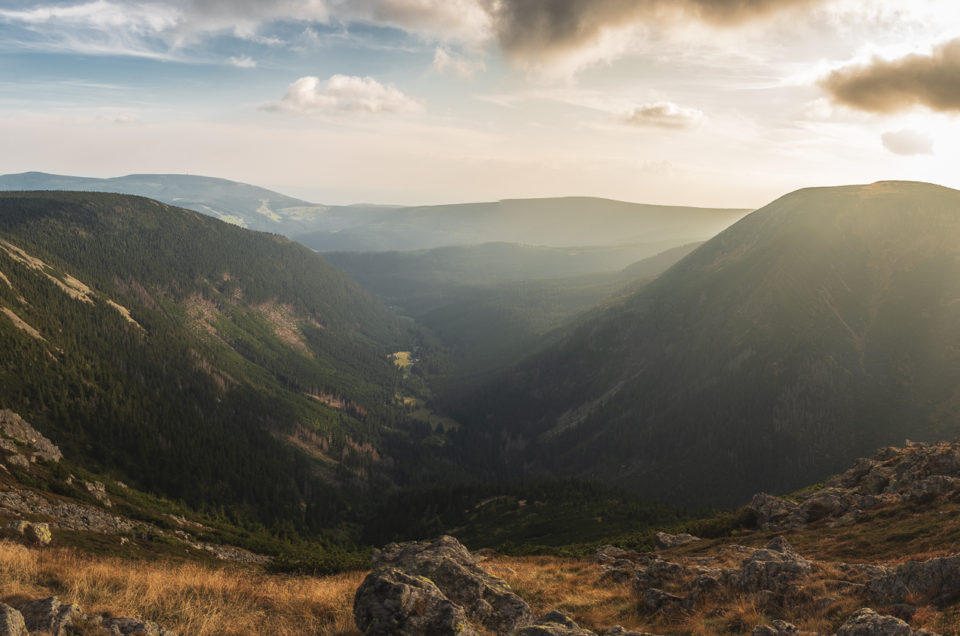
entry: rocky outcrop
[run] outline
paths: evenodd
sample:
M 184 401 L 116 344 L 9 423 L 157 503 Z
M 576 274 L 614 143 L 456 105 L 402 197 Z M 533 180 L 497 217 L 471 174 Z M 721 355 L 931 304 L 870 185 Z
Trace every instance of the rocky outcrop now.
M 511 591 L 504 581 L 490 575 L 481 568 L 469 551 L 452 537 L 445 536 L 431 542 L 414 542 L 388 545 L 383 551 L 374 551 L 371 571 L 358 590 L 354 602 L 354 616 L 357 626 L 366 634 L 466 634 L 477 632 L 475 625 L 495 633 L 504 633 L 533 624 L 534 618 L 528 605 Z M 425 624 L 438 631 L 423 631 Z
M 175 632 L 166 629 L 153 622 L 140 620 L 133 618 L 118 618 L 85 615 L 76 604 L 63 604 L 56 596 L 24 602 L 16 608 L 0 603 L 0 636 L 28 636 L 32 635 L 73 636 L 80 634 L 88 636 L 177 636 Z
M 28 447 L 33 449 L 32 459 L 36 460 L 54 462 L 59 462 L 62 457 L 60 449 L 51 441 L 40 433 L 18 415 L 11 410 L 0 410 L 0 433 Z
M 136 527 L 134 523 L 128 520 L 108 513 L 94 506 L 72 503 L 61 500 L 52 501 L 32 491 L 25 489 L 0 490 L 0 507 L 21 515 L 37 515 L 54 519 L 54 526 L 68 529 L 106 534 L 117 534 L 131 531 Z
M 758 626 L 751 631 L 751 636 L 800 636 L 800 630 L 793 624 L 780 620 L 774 620 L 771 624 Z
M 754 496 L 748 508 L 756 517 L 758 526 L 764 529 L 782 530 L 794 528 L 823 519 L 831 519 L 832 525 L 841 526 L 855 524 L 863 511 L 907 501 L 913 503 L 928 503 L 960 492 L 960 441 L 932 443 L 907 443 L 904 448 L 887 447 L 879 450 L 870 458 L 861 458 L 845 473 L 826 482 L 822 487 L 800 492 L 787 499 L 763 493 Z
M 894 604 L 903 603 L 909 597 L 923 600 L 939 605 L 950 603 L 960 599 L 960 556 L 955 556 L 936 558 L 921 562 L 913 561 L 901 565 L 869 581 L 866 588 L 869 598 L 879 604 Z
M 860 610 L 844 622 L 835 636 L 938 636 L 933 632 L 921 629 L 914 630 L 906 622 L 891 616 L 882 616 L 868 607 Z

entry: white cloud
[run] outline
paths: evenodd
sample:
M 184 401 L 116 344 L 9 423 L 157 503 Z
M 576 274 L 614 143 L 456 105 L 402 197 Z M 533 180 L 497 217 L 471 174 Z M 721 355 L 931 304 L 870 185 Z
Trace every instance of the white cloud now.
M 630 125 L 644 127 L 655 127 L 675 129 L 682 129 L 693 128 L 699 125 L 703 119 L 703 113 L 697 109 L 685 108 L 671 102 L 655 102 L 638 106 L 630 113 L 623 117 L 623 122 Z
M 923 154 L 933 154 L 933 139 L 929 136 L 919 131 L 908 129 L 904 129 L 899 131 L 892 131 L 882 134 L 881 139 L 883 146 L 889 151 L 895 154 L 909 156 Z
M 455 56 L 442 47 L 437 47 L 431 67 L 432 70 L 441 73 L 450 71 L 462 77 L 469 78 L 478 72 L 482 72 L 486 70 L 486 64 L 481 60 L 471 60 L 466 58 Z
M 234 66 L 241 68 L 253 68 L 257 66 L 257 62 L 251 57 L 247 55 L 243 55 L 239 56 L 230 56 L 227 61 Z
M 319 78 L 311 76 L 302 77 L 290 85 L 284 97 L 279 101 L 264 105 L 262 109 L 270 111 L 281 111 L 311 115 L 329 115 L 353 113 L 379 114 L 384 113 L 409 113 L 421 110 L 421 103 L 407 96 L 394 86 L 382 84 L 371 77 L 346 76 L 338 74 L 331 77 L 321 87 Z

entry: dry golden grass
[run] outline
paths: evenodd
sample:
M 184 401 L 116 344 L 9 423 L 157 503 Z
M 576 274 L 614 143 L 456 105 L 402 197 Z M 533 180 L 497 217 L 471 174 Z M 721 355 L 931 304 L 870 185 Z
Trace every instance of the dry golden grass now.
M 264 634 L 287 636 L 306 634 L 358 635 L 351 617 L 352 598 L 364 575 L 358 572 L 326 577 L 268 575 L 259 570 L 234 567 L 215 567 L 196 564 L 174 564 L 99 558 L 64 548 L 31 549 L 9 541 L 0 541 L 0 588 L 4 601 L 57 595 L 63 602 L 76 602 L 88 614 L 109 613 L 115 616 L 131 616 L 155 621 L 182 634 L 190 636 Z

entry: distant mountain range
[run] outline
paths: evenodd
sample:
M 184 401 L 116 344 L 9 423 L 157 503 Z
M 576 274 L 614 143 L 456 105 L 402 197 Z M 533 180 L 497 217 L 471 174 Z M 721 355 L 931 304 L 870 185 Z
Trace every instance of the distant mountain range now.
M 318 251 L 376 251 L 425 249 L 434 247 L 502 242 L 559 247 L 644 244 L 662 245 L 664 249 L 707 239 L 746 214 L 749 210 L 644 205 L 586 197 L 515 200 L 481 203 L 411 207 L 366 205 L 330 206 L 306 202 L 251 185 L 222 179 L 178 174 L 135 175 L 106 179 L 85 178 L 31 172 L 0 176 L 0 190 L 65 190 L 110 192 L 145 196 L 207 214 L 249 229 L 279 233 Z
M 730 227 L 619 304 L 582 321 L 561 342 L 525 362 L 471 400 L 454 405 L 463 420 L 465 458 L 496 465 L 500 476 L 564 475 L 625 485 L 642 494 L 695 506 L 738 504 L 758 490 L 787 491 L 823 478 L 876 447 L 910 440 L 944 439 L 960 434 L 956 412 L 960 390 L 960 191 L 912 182 L 882 182 L 871 185 L 801 190 L 781 198 Z

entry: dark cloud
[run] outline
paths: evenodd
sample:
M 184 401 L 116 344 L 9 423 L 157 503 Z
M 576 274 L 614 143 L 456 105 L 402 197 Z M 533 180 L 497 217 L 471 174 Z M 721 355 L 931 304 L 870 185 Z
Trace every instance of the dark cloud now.
M 876 60 L 867 65 L 838 69 L 822 80 L 821 84 L 838 103 L 862 110 L 880 113 L 888 113 L 907 109 L 920 105 L 939 111 L 960 111 L 960 38 L 938 46 L 930 55 L 913 54 L 893 61 Z
M 886 132 L 881 136 L 881 140 L 884 147 L 892 153 L 907 156 L 923 154 L 933 154 L 933 139 L 925 134 L 914 130 L 904 129 L 905 130 Z
M 502 49 L 509 56 L 516 58 L 549 58 L 589 46 L 600 38 L 606 30 L 619 28 L 646 21 L 658 23 L 675 18 L 692 18 L 720 25 L 737 24 L 781 10 L 793 7 L 818 4 L 824 0 L 484 0 L 494 22 L 494 27 Z

